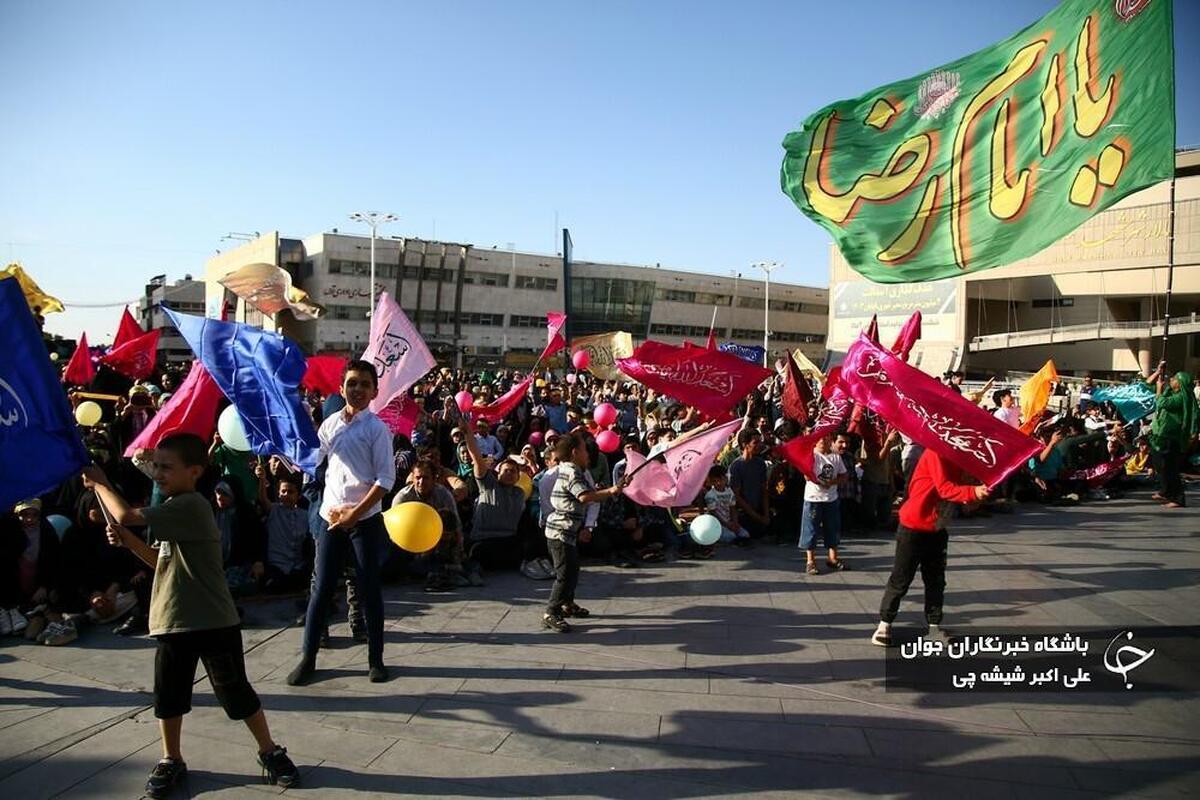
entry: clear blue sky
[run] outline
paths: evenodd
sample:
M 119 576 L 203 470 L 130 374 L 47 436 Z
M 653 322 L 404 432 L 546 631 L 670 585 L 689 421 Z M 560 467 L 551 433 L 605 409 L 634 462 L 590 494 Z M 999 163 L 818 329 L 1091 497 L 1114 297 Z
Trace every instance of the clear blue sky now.
M 554 218 L 572 229 L 578 258 L 667 265 L 723 273 L 761 259 L 784 261 L 783 280 L 826 285 L 828 236 L 796 211 L 778 187 L 782 137 L 821 106 L 952 60 L 1012 34 L 1053 7 L 1053 0 L 705 2 L 700 0 L 641 2 L 160 2 L 7 0 L 0 4 L 0 259 L 20 259 L 46 290 L 67 301 L 96 303 L 136 298 L 149 275 L 197 273 L 228 231 L 277 230 L 296 237 L 335 227 L 355 231 L 347 212 L 374 209 L 403 216 L 388 234 L 443 237 L 487 247 L 514 242 L 519 249 L 553 251 Z M 1178 143 L 1200 144 L 1200 1 L 1176 0 Z M 114 332 L 120 309 L 77 310 L 50 316 L 48 329 L 73 337 L 86 327 L 93 342 Z

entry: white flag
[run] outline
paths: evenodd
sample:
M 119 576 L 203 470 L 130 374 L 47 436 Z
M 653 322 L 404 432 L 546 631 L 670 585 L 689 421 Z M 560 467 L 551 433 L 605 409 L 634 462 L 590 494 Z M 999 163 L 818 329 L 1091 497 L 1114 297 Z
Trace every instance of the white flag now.
M 398 395 L 406 391 L 434 367 L 436 362 L 417 330 L 398 305 L 386 292 L 381 292 L 371 319 L 369 344 L 362 356 L 363 360 L 373 363 L 379 375 L 379 393 L 370 406 L 371 411 L 377 413 Z

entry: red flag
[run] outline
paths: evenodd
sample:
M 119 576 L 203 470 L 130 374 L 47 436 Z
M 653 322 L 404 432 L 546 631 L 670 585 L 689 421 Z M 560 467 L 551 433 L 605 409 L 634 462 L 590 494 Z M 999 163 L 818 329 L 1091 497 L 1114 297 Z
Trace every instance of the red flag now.
M 547 321 L 548 343 L 539 358 L 539 362 L 552 356 L 566 347 L 566 342 L 562 332 L 567 318 L 566 314 L 559 312 L 547 312 Z
M 654 341 L 647 341 L 640 345 L 630 358 L 616 359 L 621 372 L 646 386 L 696 408 L 714 418 L 729 410 L 772 374 L 770 370 L 747 362 L 737 356 L 718 351 L 710 351 L 697 347 L 677 347 Z
M 1064 477 L 1068 480 L 1083 480 L 1089 489 L 1098 489 L 1105 485 L 1117 475 L 1123 473 L 1125 463 L 1130 456 L 1122 455 L 1110 461 L 1087 468 L 1073 471 Z
M 996 485 L 1044 447 L 1041 443 L 1007 425 L 931 377 L 904 362 L 861 334 L 850 348 L 842 365 L 841 383 L 856 403 L 870 408 L 903 434 L 990 486 Z
M 331 355 L 315 355 L 307 358 L 307 368 L 301 383 L 305 389 L 317 391 L 323 395 L 328 396 L 339 393 L 341 389 L 343 376 L 348 359 L 344 357 Z
M 808 404 L 814 400 L 811 388 L 792 357 L 789 353 L 786 357 L 787 363 L 787 376 L 781 400 L 782 409 L 784 414 L 802 424 L 806 423 L 808 416 Z
M 830 369 L 822 389 L 821 395 L 823 399 L 829 400 L 840 386 L 841 366 L 835 366 Z
M 522 381 L 514 386 L 507 392 L 488 405 L 475 405 L 471 411 L 476 419 L 482 419 L 494 424 L 501 420 L 514 410 L 525 396 L 535 377 L 531 374 Z
M 393 434 L 402 434 L 410 438 L 421 415 L 421 409 L 415 400 L 403 393 L 394 397 L 377 415 L 389 428 Z
M 131 458 L 137 449 L 157 447 L 158 442 L 168 435 L 176 433 L 192 433 L 207 441 L 215 429 L 219 406 L 225 396 L 199 360 L 196 360 L 183 383 L 126 449 L 124 455 Z
M 814 423 L 813 431 L 805 435 L 795 437 L 776 449 L 779 454 L 804 474 L 807 479 L 816 481 L 816 477 L 813 468 L 813 450 L 816 444 L 823 436 L 832 434 L 839 430 L 848 416 L 853 405 L 844 391 L 839 386 L 821 409 Z
M 891 349 L 901 360 L 907 362 L 911 351 L 915 343 L 921 336 L 922 315 L 920 310 L 916 310 L 902 327 Z
M 106 364 L 127 377 L 138 380 L 148 377 L 154 371 L 157 354 L 157 346 L 160 334 L 160 330 L 153 330 L 114 348 L 101 358 L 101 363 Z
M 878 326 L 877 315 L 873 315 L 869 324 L 864 333 L 872 342 L 879 343 Z
M 126 307 L 123 312 L 116 335 L 111 348 L 113 351 L 126 343 L 141 336 L 145 333 Z
M 67 365 L 63 374 L 63 381 L 73 384 L 84 385 L 91 383 L 95 376 L 95 368 L 92 363 L 85 332 L 80 337 L 77 347 Z

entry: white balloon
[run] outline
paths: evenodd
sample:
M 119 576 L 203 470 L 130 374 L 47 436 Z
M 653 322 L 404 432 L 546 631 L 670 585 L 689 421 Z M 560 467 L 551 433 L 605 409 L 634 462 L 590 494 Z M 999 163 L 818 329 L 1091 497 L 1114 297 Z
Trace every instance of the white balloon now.
M 722 531 L 722 526 L 720 522 L 714 515 L 702 514 L 694 519 L 689 526 L 689 532 L 694 541 L 704 546 L 714 545 L 719 539 Z
M 246 452 L 252 450 L 245 432 L 243 424 L 234 406 L 230 405 L 223 410 L 219 416 L 217 428 L 224 444 L 233 450 Z

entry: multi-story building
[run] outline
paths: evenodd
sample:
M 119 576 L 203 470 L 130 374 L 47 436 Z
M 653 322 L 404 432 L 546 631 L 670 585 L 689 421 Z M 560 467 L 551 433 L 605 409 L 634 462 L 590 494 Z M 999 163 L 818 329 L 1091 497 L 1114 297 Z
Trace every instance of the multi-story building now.
M 164 303 L 174 311 L 188 314 L 203 315 L 205 310 L 205 284 L 201 281 L 193 280 L 190 274 L 168 285 L 166 275 L 153 276 L 145 287 L 144 295 L 139 299 L 135 316 L 144 330 L 159 329 L 158 355 L 160 363 L 191 361 L 193 355 L 186 342 L 173 327 L 162 308 Z
M 667 268 L 565 260 L 561 255 L 476 247 L 470 244 L 398 237 L 375 240 L 376 291 L 389 291 L 418 327 L 433 353 L 445 364 L 529 367 L 546 343 L 546 312 L 568 310 L 570 337 L 625 329 L 637 340 L 652 339 L 675 343 L 704 340 L 715 315 L 717 339 L 747 345 L 763 345 L 765 284 L 747 275 L 716 276 Z M 216 279 L 243 264 L 265 261 L 286 266 L 296 283 L 327 310 L 319 320 L 298 321 L 285 312 L 276 322 L 309 352 L 360 353 L 366 345 L 369 331 L 370 277 L 370 238 L 334 231 L 295 240 L 269 234 L 208 262 L 209 314 L 229 299 Z M 815 361 L 824 358 L 828 290 L 772 281 L 770 288 L 770 348 L 774 356 L 798 348 Z M 240 301 L 236 318 L 257 321 Z
M 851 270 L 835 247 L 831 250 L 829 348 L 834 355 L 845 351 L 873 314 L 878 314 L 881 338 L 886 342 L 916 308 L 923 312 L 923 335 L 913 358 L 923 370 L 936 374 L 956 366 L 980 376 L 1037 370 L 1051 357 L 1062 375 L 1079 375 L 1087 371 L 1099 378 L 1121 378 L 1139 370 L 1147 374 L 1163 355 L 1164 315 L 1171 241 L 1171 180 L 1130 195 L 1036 255 L 1007 266 L 937 282 L 905 284 L 874 284 Z M 1174 268 L 1167 356 L 1173 369 L 1197 370 L 1200 360 L 1200 149 L 1177 152 L 1174 186 Z

